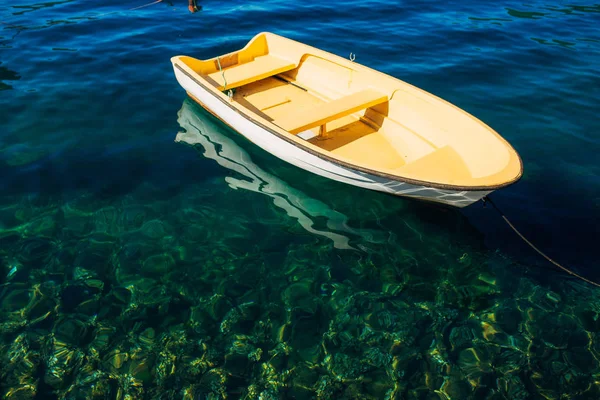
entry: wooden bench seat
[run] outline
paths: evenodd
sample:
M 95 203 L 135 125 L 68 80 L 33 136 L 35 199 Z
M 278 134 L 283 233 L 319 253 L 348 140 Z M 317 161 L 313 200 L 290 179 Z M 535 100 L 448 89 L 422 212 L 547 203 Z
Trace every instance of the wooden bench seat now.
M 231 89 L 270 77 L 296 68 L 295 64 L 283 59 L 270 55 L 258 56 L 252 61 L 243 64 L 231 66 L 223 69 L 222 72 L 218 71 L 208 74 L 207 77 L 211 79 L 220 91 L 227 89 Z M 225 81 L 223 78 L 224 73 Z
M 296 134 L 319 126 L 322 127 L 321 132 L 324 133 L 324 128 L 325 124 L 353 113 L 388 101 L 387 95 L 372 89 L 367 89 L 332 101 L 328 103 L 318 105 L 313 107 L 302 109 L 297 112 L 273 121 L 274 124 L 291 133 Z

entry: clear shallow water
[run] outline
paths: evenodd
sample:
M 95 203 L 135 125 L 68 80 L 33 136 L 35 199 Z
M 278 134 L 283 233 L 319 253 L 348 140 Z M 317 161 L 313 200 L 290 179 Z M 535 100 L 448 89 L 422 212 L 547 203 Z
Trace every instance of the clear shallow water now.
M 260 151 L 188 101 L 173 76 L 168 57 L 182 53 L 204 58 L 238 49 L 254 34 L 267 29 L 342 55 L 354 52 L 358 61 L 422 87 L 473 113 L 508 138 L 523 158 L 526 173 L 520 183 L 496 193 L 494 199 L 518 227 L 549 254 L 598 281 L 596 249 L 600 219 L 599 107 L 600 97 L 600 6 L 592 4 L 493 2 L 433 2 L 388 4 L 383 2 L 203 2 L 200 14 L 188 14 L 185 2 L 162 3 L 130 12 L 143 3 L 64 1 L 0 3 L 0 358 L 0 389 L 7 398 L 225 398 L 561 398 L 599 398 L 600 355 L 597 340 L 600 292 L 553 271 L 519 242 L 491 209 L 476 205 L 459 212 L 353 188 L 304 173 Z

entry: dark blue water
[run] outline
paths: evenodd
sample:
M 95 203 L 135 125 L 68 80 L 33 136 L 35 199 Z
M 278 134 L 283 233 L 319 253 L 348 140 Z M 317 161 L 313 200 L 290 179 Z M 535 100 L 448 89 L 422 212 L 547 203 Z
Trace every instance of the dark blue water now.
M 600 5 L 589 2 L 417 2 L 201 2 L 202 11 L 190 15 L 184 0 L 166 1 L 133 11 L 145 2 L 64 1 L 0 3 L 0 391 L 6 398 L 285 398 L 600 399 L 599 290 L 559 273 L 519 241 L 491 208 L 476 204 L 460 212 L 350 187 L 302 172 L 257 149 L 189 101 L 173 77 L 169 57 L 184 54 L 204 59 L 240 48 L 256 33 L 268 30 L 344 56 L 355 53 L 357 61 L 419 86 L 474 114 L 502 134 L 522 156 L 525 172 L 521 182 L 493 194 L 496 202 L 523 233 L 553 257 L 591 279 L 600 280 L 597 254 L 600 220 Z M 245 166 L 243 170 L 225 163 L 219 153 Z M 188 136 L 176 142 L 178 131 Z

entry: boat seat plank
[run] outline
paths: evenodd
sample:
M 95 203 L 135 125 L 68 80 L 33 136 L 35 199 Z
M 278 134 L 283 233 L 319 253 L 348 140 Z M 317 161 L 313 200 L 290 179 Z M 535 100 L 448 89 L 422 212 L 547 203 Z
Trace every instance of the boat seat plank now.
M 273 121 L 274 124 L 291 133 L 296 134 L 318 126 L 322 126 L 329 122 L 333 121 L 356 112 L 388 101 L 387 95 L 372 89 L 367 89 L 329 102 L 301 110 L 297 113 L 290 114 L 286 116 Z
M 231 89 L 264 79 L 296 68 L 295 64 L 278 57 L 270 55 L 257 56 L 254 60 L 246 63 L 224 68 L 223 72 L 218 71 L 208 74 L 207 77 L 213 80 L 218 90 L 222 91 L 226 89 Z M 224 73 L 225 81 L 223 78 Z

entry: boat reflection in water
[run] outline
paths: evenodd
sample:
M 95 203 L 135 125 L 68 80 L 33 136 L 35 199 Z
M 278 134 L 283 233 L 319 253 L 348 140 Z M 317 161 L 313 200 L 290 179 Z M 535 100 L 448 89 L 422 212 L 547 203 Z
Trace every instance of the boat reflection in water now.
M 228 136 L 227 127 L 213 116 L 193 103 L 190 99 L 186 99 L 178 113 L 178 124 L 185 130 L 177 134 L 175 141 L 187 143 L 191 145 L 201 145 L 204 150 L 203 155 L 207 158 L 215 160 L 218 164 L 242 175 L 249 179 L 238 179 L 229 175 L 224 179 L 232 189 L 244 189 L 263 194 L 272 198 L 274 204 L 285 211 L 287 215 L 297 220 L 302 227 L 310 233 L 332 239 L 335 248 L 358 250 L 349 243 L 350 238 L 343 233 L 359 236 L 364 240 L 373 243 L 382 243 L 386 241 L 386 233 L 368 229 L 356 229 L 348 226 L 348 218 L 343 214 L 332 209 L 322 202 L 308 196 L 301 191 L 294 188 L 279 178 L 265 171 L 255 164 L 247 152 Z M 330 231 L 316 229 L 314 219 L 316 217 L 325 218 L 327 227 Z

